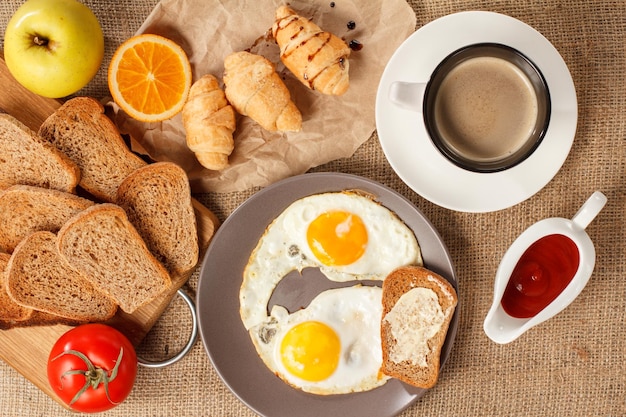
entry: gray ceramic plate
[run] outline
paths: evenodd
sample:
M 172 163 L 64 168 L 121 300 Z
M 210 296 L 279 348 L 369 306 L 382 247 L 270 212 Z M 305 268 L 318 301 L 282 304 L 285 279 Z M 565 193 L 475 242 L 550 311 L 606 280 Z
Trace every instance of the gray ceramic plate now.
M 368 392 L 326 396 L 307 394 L 289 386 L 273 374 L 261 361 L 241 321 L 239 313 L 239 292 L 244 268 L 252 251 L 268 225 L 289 205 L 296 200 L 312 194 L 351 189 L 361 190 L 372 195 L 383 205 L 397 214 L 414 232 L 420 245 L 425 266 L 447 278 L 456 289 L 457 285 L 453 266 L 446 248 L 435 228 L 414 205 L 398 193 L 376 182 L 349 174 L 331 173 L 313 173 L 292 177 L 265 188 L 251 197 L 235 210 L 217 231 L 205 256 L 200 274 L 196 301 L 201 338 L 212 363 L 223 381 L 238 398 L 258 414 L 268 417 L 288 416 L 311 417 L 327 416 L 358 417 L 374 416 L 385 417 L 396 415 L 424 394 L 425 390 L 412 387 L 392 379 L 383 386 Z M 283 279 L 272 296 L 270 303 L 281 303 L 291 310 L 304 305 L 318 292 L 333 285 L 327 280 L 315 280 L 321 274 L 317 269 L 304 270 L 308 280 L 317 283 L 298 290 L 304 280 Z M 458 308 L 453 318 L 442 353 L 441 363 L 445 362 L 452 348 L 458 325 Z

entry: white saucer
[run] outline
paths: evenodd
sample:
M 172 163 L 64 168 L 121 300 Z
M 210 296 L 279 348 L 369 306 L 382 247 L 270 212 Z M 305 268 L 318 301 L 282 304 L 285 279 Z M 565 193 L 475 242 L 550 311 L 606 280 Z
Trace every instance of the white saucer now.
M 575 87 L 566 64 L 554 46 L 535 29 L 512 17 L 491 12 L 471 11 L 449 15 L 431 22 L 417 30 L 396 50 L 386 67 L 379 84 L 376 101 L 376 125 L 381 146 L 392 168 L 409 187 L 428 200 L 445 208 L 467 212 L 488 212 L 508 208 L 529 198 L 543 188 L 556 174 L 566 159 L 572 145 L 576 131 L 578 110 Z M 551 118 L 545 137 L 535 152 L 519 165 L 504 171 L 492 173 L 480 173 L 463 170 L 446 159 L 434 146 L 427 133 L 422 115 L 396 106 L 388 98 L 390 84 L 395 81 L 426 82 L 439 62 L 452 52 L 467 45 L 486 42 L 503 44 L 518 50 L 531 59 L 544 75 L 551 95 Z

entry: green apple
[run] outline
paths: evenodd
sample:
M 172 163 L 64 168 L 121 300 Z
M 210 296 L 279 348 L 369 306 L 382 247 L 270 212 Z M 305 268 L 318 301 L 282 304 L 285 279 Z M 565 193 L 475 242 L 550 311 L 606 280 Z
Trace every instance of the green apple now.
M 99 21 L 88 7 L 74 0 L 27 0 L 14 14 L 7 25 L 4 41 L 4 56 L 8 69 L 18 82 L 31 91 L 42 96 L 54 98 L 64 97 L 76 92 L 87 84 L 99 70 L 104 55 L 104 38 Z

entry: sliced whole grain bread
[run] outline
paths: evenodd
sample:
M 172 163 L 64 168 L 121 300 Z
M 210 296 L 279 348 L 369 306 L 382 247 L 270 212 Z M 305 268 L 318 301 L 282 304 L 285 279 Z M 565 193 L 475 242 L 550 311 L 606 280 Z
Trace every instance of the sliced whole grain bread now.
M 71 266 L 82 273 L 99 289 L 112 297 L 124 312 L 132 313 L 141 306 L 151 301 L 172 286 L 169 274 L 162 264 L 151 254 L 145 243 L 128 218 L 124 210 L 115 204 L 104 203 L 92 206 L 74 216 L 59 230 L 57 243 L 59 251 Z
M 4 274 L 10 258 L 9 254 L 0 254 L 0 330 L 8 330 L 18 327 L 44 326 L 57 324 L 74 325 L 80 324 L 80 322 L 55 315 L 30 309 L 20 306 L 10 298 L 5 289 Z
M 45 141 L 27 126 L 8 114 L 0 113 L 0 188 L 6 188 L 15 184 L 23 184 L 34 185 L 69 192 L 74 192 L 81 175 L 79 167 L 67 156 L 56 148 Z
M 83 323 L 80 321 L 70 319 L 44 312 L 34 310 L 30 318 L 21 321 L 9 320 L 0 320 L 0 330 L 10 330 L 14 328 L 28 327 L 62 325 L 75 326 Z
M 118 186 L 130 173 L 147 163 L 130 151 L 113 122 L 104 113 L 104 108 L 98 101 L 88 97 L 77 97 L 69 100 L 45 120 L 39 130 L 39 135 L 48 142 L 64 153 L 76 163 L 81 169 L 81 175 L 80 187 L 104 202 L 114 202 Z
M 46 231 L 39 231 L 28 236 L 18 245 L 12 255 L 6 270 L 6 288 L 9 295 L 16 303 L 32 309 L 83 322 L 98 322 L 108 320 L 117 312 L 117 304 L 109 297 L 95 288 L 81 273 L 73 269 L 57 251 L 56 234 Z
M 381 339 L 383 355 L 383 362 L 381 370 L 384 374 L 421 388 L 429 388 L 435 385 L 439 375 L 441 350 L 445 341 L 449 326 L 458 301 L 455 289 L 445 278 L 425 268 L 418 266 L 404 266 L 393 271 L 384 279 L 382 296 L 383 310 L 381 325 Z
M 195 214 L 192 204 L 189 182 L 185 171 L 176 164 L 169 162 L 157 162 L 136 170 L 123 181 L 117 192 L 117 204 L 124 208 L 130 221 L 135 227 L 153 254 L 168 270 L 172 274 L 185 274 L 197 265 L 199 253 L 197 227 Z
M 6 268 L 9 262 L 10 255 L 5 253 L 0 253 L 0 321 L 9 321 L 7 322 L 16 321 L 23 321 L 28 319 L 32 316 L 33 310 L 18 304 L 9 296 L 6 290 Z
M 0 251 L 11 253 L 23 238 L 36 231 L 48 231 L 56 233 L 66 221 L 74 215 L 95 203 L 89 200 L 70 193 L 38 187 L 23 185 L 16 185 L 0 192 Z

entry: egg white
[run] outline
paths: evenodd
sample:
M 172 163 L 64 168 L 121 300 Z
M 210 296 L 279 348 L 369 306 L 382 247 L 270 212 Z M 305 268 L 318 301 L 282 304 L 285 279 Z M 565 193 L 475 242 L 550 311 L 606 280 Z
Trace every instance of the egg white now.
M 352 287 L 338 288 L 324 291 L 314 298 L 306 308 L 290 314 L 283 307 L 275 306 L 266 321 L 250 329 L 250 335 L 261 358 L 269 369 L 290 385 L 306 392 L 322 395 L 337 394 L 366 391 L 387 383 L 388 377 L 379 372 L 382 362 L 382 352 L 380 340 L 380 322 L 382 314 L 382 290 L 378 287 L 357 285 Z M 322 381 L 312 382 L 304 380 L 290 373 L 283 364 L 280 357 L 280 345 L 286 333 L 295 326 L 306 321 L 316 321 L 324 323 L 333 329 L 340 339 L 341 351 L 338 367 L 332 375 Z
M 240 314 L 246 330 L 268 319 L 267 306 L 274 289 L 283 277 L 293 270 L 301 271 L 307 267 L 318 267 L 330 280 L 342 282 L 352 280 L 383 280 L 395 268 L 407 265 L 422 265 L 422 260 L 419 245 L 412 231 L 390 210 L 367 197 L 353 192 L 335 192 L 313 195 L 297 200 L 281 213 L 267 228 L 251 255 L 244 271 L 242 285 L 240 289 Z M 363 255 L 353 264 L 341 266 L 324 266 L 315 256 L 309 247 L 306 236 L 308 225 L 321 214 L 334 211 L 344 211 L 358 215 L 365 225 L 368 236 L 367 246 Z

